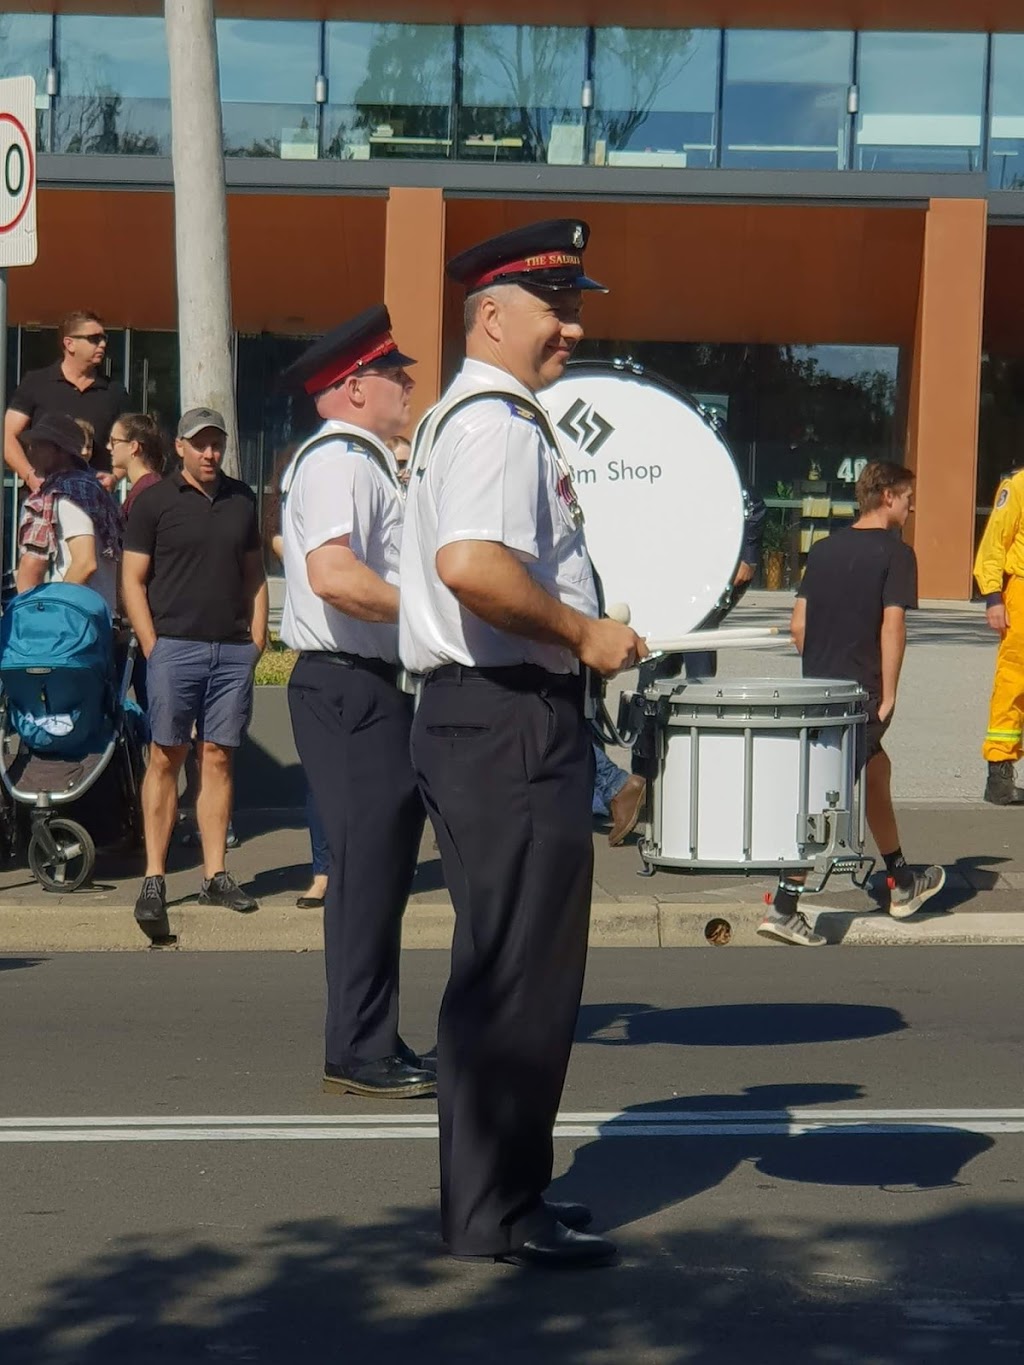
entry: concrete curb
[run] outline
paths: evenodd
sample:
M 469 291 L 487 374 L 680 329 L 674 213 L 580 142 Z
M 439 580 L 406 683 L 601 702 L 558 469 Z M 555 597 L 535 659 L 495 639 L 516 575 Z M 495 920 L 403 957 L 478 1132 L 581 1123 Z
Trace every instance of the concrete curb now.
M 592 908 L 590 946 L 596 948 L 634 948 L 736 946 L 778 946 L 756 935 L 764 908 L 748 903 L 699 904 L 651 901 L 595 902 Z M 68 898 L 0 909 L 0 953 L 46 953 L 68 951 L 136 951 L 150 948 L 134 922 L 129 905 L 97 905 Z M 881 913 L 854 913 L 825 905 L 806 909 L 809 918 L 834 946 L 1004 945 L 1024 943 L 1024 913 L 955 911 L 904 923 Z M 259 913 L 245 917 L 188 903 L 170 909 L 169 920 L 176 943 L 167 945 L 184 951 L 319 951 L 322 947 L 322 919 L 318 910 L 299 910 L 289 899 L 265 899 Z M 403 947 L 448 949 L 454 920 L 451 905 L 440 901 L 411 905 L 404 921 Z

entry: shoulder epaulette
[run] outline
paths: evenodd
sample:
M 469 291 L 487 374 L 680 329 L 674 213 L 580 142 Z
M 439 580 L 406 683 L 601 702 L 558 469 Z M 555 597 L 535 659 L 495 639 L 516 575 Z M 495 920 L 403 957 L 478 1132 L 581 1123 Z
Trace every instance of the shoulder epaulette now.
M 536 425 L 537 421 L 536 415 L 530 408 L 511 399 L 506 399 L 507 406 L 512 415 Z

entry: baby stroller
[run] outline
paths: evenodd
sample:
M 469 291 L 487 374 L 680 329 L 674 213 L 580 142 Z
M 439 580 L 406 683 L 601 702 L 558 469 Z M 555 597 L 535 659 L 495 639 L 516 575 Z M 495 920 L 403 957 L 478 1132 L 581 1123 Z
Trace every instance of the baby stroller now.
M 120 834 L 142 840 L 141 784 L 144 771 L 145 721 L 139 708 L 127 699 L 136 647 L 132 638 L 118 678 L 112 617 L 104 600 L 93 589 L 56 582 L 21 594 L 8 604 L 0 625 L 0 781 L 12 801 L 30 809 L 29 865 L 36 880 L 49 892 L 73 891 L 89 879 L 95 864 L 95 840 L 82 823 L 63 814 L 64 809 L 94 791 L 103 796 L 103 813 L 116 815 Z

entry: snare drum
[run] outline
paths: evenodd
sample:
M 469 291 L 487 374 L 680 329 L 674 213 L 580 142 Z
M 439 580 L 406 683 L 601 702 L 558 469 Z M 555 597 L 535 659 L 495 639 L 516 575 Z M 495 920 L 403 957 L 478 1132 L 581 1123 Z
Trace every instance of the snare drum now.
M 639 852 L 648 865 L 682 868 L 805 869 L 830 862 L 840 866 L 861 856 L 864 842 L 864 816 L 857 762 L 859 736 L 866 719 L 864 691 L 856 683 L 802 678 L 682 682 L 670 679 L 651 684 L 644 695 L 645 711 L 654 730 L 655 771 L 651 785 L 651 821 Z
M 713 421 L 691 398 L 634 362 L 581 361 L 569 364 L 562 379 L 537 396 L 549 414 L 572 472 L 576 495 L 583 510 L 588 551 L 602 583 L 604 601 L 628 603 L 633 626 L 641 636 L 669 638 L 718 622 L 725 609 L 742 548 L 747 507 L 735 461 Z

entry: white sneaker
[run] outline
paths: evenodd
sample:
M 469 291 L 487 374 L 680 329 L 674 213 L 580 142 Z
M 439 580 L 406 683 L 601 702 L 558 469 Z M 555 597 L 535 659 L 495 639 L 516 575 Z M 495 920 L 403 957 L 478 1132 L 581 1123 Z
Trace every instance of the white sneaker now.
M 943 888 L 946 880 L 945 870 L 940 866 L 933 865 L 914 873 L 911 885 L 903 890 L 898 886 L 892 886 L 889 913 L 895 919 L 907 919 L 919 911 L 927 900 Z
M 802 912 L 796 911 L 787 917 L 768 914 L 756 930 L 759 935 L 797 946 L 822 946 L 826 944 L 827 939 L 812 928 Z

